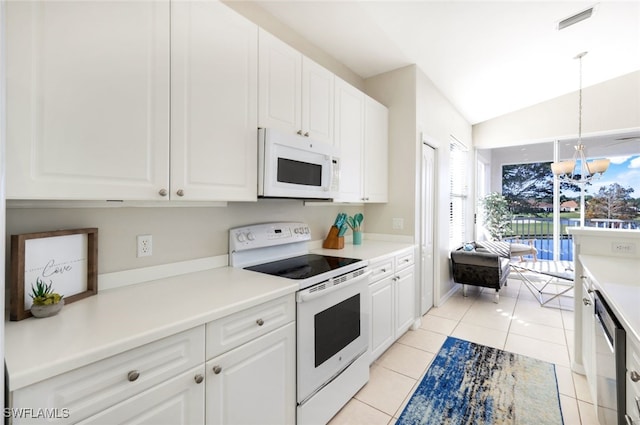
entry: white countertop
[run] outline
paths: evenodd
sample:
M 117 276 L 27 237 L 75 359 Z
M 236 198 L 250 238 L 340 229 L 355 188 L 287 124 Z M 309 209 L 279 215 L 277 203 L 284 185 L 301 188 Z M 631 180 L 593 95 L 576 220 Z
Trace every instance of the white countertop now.
M 628 336 L 633 337 L 640 345 L 640 261 L 636 258 L 626 258 L 590 255 L 580 255 L 579 258 L 584 268 L 595 280 L 593 284 L 603 295 L 616 316 L 626 330 Z
M 223 267 L 109 290 L 65 306 L 58 315 L 43 319 L 31 318 L 16 322 L 5 322 L 5 357 L 11 391 L 145 344 L 160 339 L 251 307 L 295 292 L 299 288 L 295 282 L 285 279 L 229 267 Z
M 57 316 L 41 319 L 31 318 L 16 322 L 5 322 L 5 360 L 9 377 L 8 384 L 12 391 L 180 332 L 297 291 L 298 286 L 295 281 L 231 267 L 222 267 L 101 291 L 95 295 L 65 306 Z M 409 243 L 390 242 L 364 239 L 362 246 L 346 244 L 344 250 L 315 249 L 311 252 L 375 261 L 379 257 L 415 246 Z

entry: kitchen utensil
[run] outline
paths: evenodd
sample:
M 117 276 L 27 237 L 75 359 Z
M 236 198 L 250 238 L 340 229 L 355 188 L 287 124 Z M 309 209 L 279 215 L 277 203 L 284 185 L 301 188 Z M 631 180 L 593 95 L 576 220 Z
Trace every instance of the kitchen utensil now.
M 362 222 L 364 218 L 362 213 L 358 213 L 354 216 L 354 220 L 356 224 L 357 229 L 358 227 L 359 229 Z
M 346 223 L 343 223 L 339 230 L 338 235 L 338 237 L 342 237 L 346 232 L 348 228 L 348 227 Z

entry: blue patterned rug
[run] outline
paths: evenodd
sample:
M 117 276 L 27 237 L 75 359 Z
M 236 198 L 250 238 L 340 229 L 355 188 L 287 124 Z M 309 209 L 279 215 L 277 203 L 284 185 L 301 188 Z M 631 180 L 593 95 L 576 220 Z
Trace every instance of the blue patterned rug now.
M 563 425 L 554 364 L 459 339 L 448 337 L 395 425 L 421 424 L 426 425 L 481 425 L 485 424 L 550 425 Z

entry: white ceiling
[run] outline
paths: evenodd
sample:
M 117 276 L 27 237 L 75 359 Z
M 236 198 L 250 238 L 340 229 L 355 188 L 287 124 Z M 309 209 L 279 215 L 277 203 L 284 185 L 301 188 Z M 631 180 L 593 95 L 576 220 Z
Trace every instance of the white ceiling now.
M 587 87 L 640 69 L 640 0 L 617 1 L 601 0 L 591 18 L 560 31 L 556 29 L 557 22 L 596 4 L 582 1 L 432 1 L 330 1 L 283 0 L 279 1 L 256 0 L 259 5 L 281 22 L 364 78 L 372 76 L 414 63 L 423 71 L 472 125 L 577 90 L 579 86 L 579 61 L 572 59 L 580 52 L 589 51 L 583 60 L 583 87 Z

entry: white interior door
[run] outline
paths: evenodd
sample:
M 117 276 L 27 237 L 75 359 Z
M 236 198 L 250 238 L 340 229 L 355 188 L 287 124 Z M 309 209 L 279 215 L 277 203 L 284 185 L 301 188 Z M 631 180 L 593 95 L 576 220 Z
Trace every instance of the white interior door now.
M 434 148 L 424 143 L 422 144 L 421 200 L 421 261 L 420 285 L 421 293 L 421 298 L 420 309 L 421 315 L 426 313 L 433 305 L 434 299 L 434 278 L 435 274 L 434 261 L 434 244 L 435 240 L 434 227 L 434 221 L 436 216 L 435 199 L 435 179 L 436 165 L 435 161 L 436 153 Z

